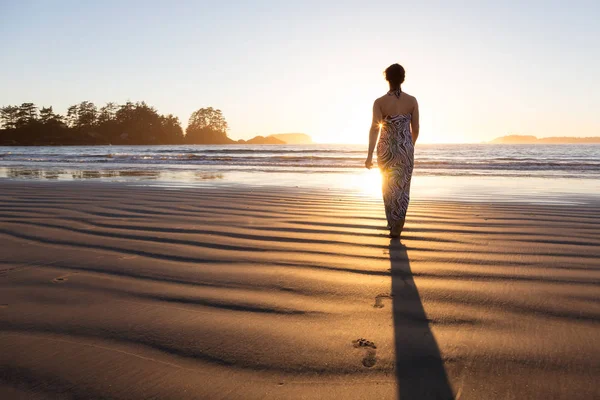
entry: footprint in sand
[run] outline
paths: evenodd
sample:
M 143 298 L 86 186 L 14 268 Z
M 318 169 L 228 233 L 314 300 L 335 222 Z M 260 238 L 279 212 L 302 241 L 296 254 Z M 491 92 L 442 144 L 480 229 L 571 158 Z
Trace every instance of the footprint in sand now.
M 372 306 L 375 308 L 382 308 L 384 307 L 383 300 L 388 299 L 392 299 L 393 296 L 389 294 L 382 293 L 378 295 L 377 295 L 375 299 L 375 304 Z
M 363 348 L 366 350 L 366 354 L 362 361 L 363 366 L 370 368 L 374 366 L 377 362 L 376 351 L 376 346 L 374 343 L 363 338 L 352 341 L 354 348 Z
M 68 274 L 66 275 L 65 275 L 52 279 L 52 283 L 58 283 L 56 284 L 65 283 L 67 280 L 68 282 L 68 277 L 73 274 Z

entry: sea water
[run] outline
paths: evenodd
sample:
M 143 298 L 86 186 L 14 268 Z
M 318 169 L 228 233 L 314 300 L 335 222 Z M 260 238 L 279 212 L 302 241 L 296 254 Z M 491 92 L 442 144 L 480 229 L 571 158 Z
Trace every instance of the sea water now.
M 0 179 L 74 180 L 121 181 L 137 184 L 148 184 L 175 187 L 188 186 L 255 185 L 313 187 L 354 191 L 368 195 L 379 196 L 379 177 L 376 170 L 365 171 L 366 145 L 334 145 L 316 144 L 311 145 L 235 145 L 107 146 L 0 147 Z M 541 201 L 578 201 L 580 197 L 600 196 L 600 145 L 520 145 L 455 144 L 451 145 L 416 145 L 415 166 L 412 187 L 413 196 L 451 198 L 466 200 L 494 199 L 508 201 L 532 200 Z

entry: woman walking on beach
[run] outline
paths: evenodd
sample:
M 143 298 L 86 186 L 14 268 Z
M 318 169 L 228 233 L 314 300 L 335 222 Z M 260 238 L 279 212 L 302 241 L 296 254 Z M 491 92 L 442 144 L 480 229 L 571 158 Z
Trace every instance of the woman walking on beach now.
M 372 157 L 377 142 L 378 165 L 381 171 L 382 177 L 383 198 L 386 216 L 391 237 L 399 237 L 403 228 L 409 201 L 410 186 L 414 162 L 414 146 L 419 133 L 419 117 L 418 104 L 416 98 L 403 92 L 401 86 L 405 78 L 405 70 L 400 64 L 394 64 L 385 69 L 385 76 L 390 88 L 386 95 L 379 98 L 374 102 L 373 111 L 373 119 L 370 131 L 368 156 L 365 165 L 369 170 L 372 166 Z

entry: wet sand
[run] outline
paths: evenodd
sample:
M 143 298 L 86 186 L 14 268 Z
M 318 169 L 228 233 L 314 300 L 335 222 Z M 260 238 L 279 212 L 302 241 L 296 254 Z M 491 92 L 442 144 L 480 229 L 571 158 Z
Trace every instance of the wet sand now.
M 266 188 L 204 188 L 173 190 L 117 184 L 2 181 L 0 189 L 0 399 L 114 398 L 119 399 L 320 399 L 447 399 L 594 399 L 600 395 L 600 203 L 571 206 L 413 200 L 402 241 L 389 240 L 379 199 L 333 191 Z

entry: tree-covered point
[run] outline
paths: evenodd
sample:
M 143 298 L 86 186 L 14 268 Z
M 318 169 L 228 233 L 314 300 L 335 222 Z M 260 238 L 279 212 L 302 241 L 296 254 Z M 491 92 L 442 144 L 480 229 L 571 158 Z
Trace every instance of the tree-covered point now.
M 190 118 L 189 124 L 184 135 L 179 119 L 171 114 L 165 115 L 159 114 L 156 109 L 143 102 L 130 102 L 120 105 L 111 102 L 98 109 L 94 103 L 85 101 L 68 108 L 66 116 L 54 113 L 52 107 L 38 108 L 34 103 L 24 103 L 19 106 L 7 106 L 0 109 L 0 145 L 142 145 L 175 144 L 224 144 L 234 142 L 227 135 L 227 123 L 220 110 L 210 108 L 202 108 L 194 112 Z
M 228 125 L 221 111 L 211 107 L 206 108 L 202 108 L 192 113 L 189 119 L 187 128 L 185 138 L 188 143 L 217 144 L 221 144 L 234 143 L 234 141 L 227 137 Z

